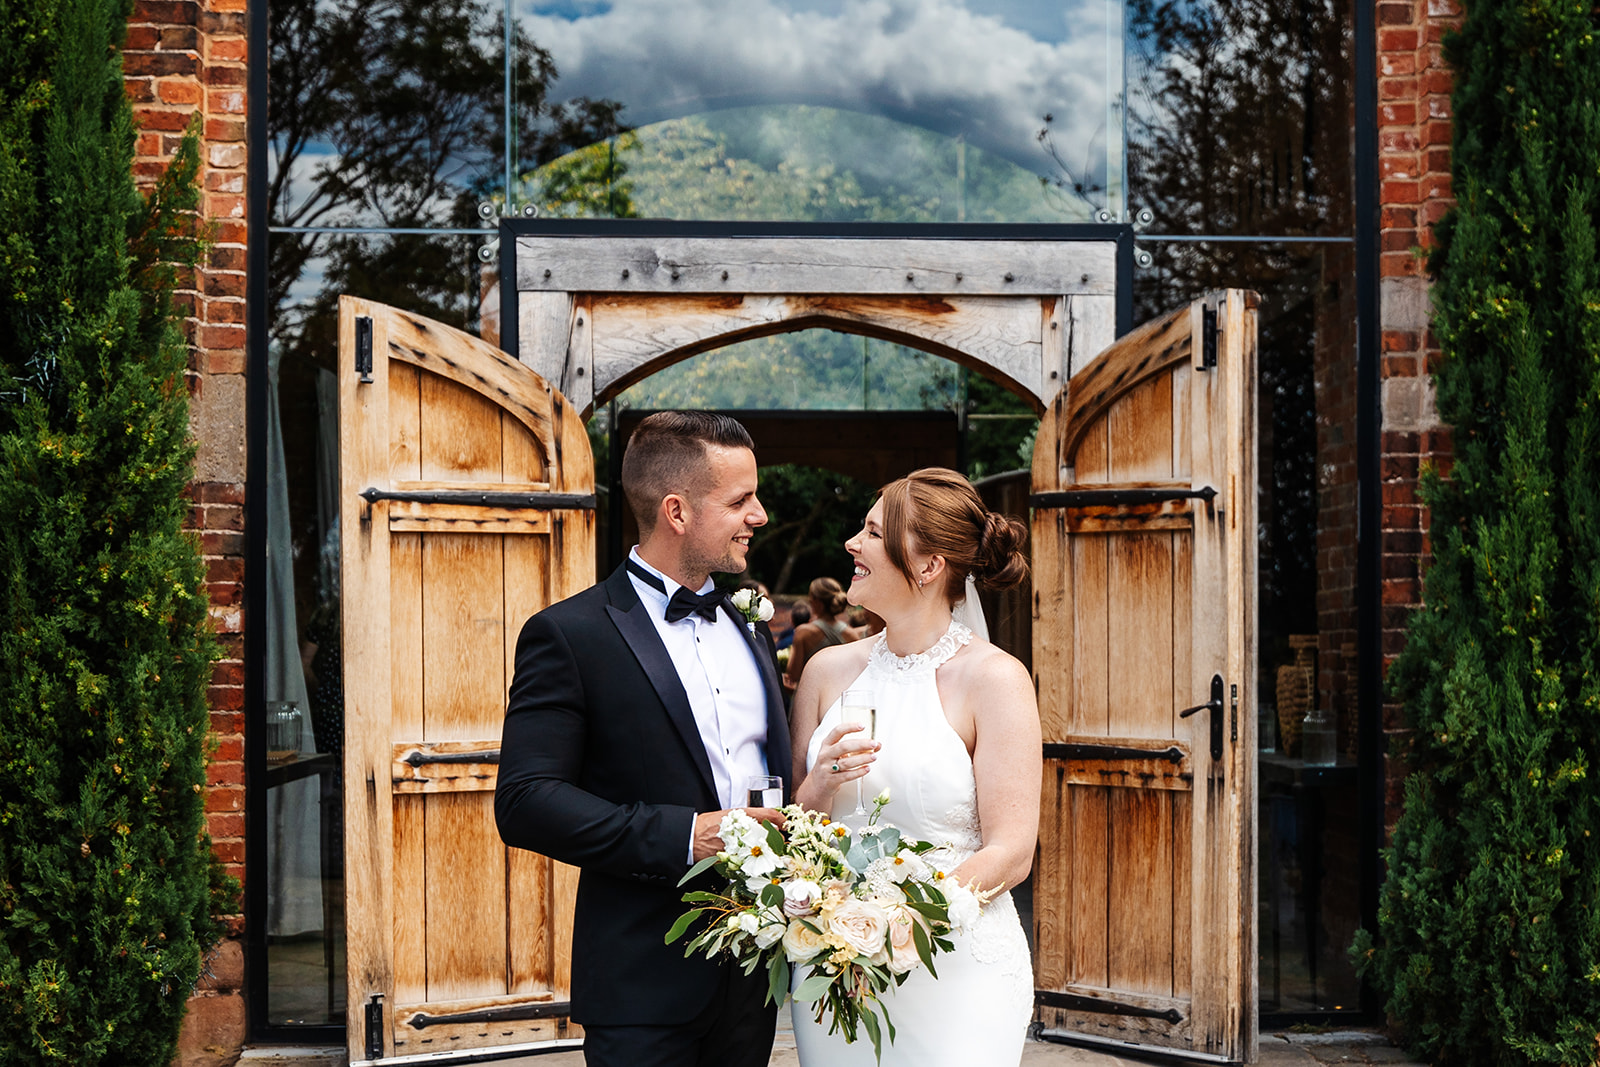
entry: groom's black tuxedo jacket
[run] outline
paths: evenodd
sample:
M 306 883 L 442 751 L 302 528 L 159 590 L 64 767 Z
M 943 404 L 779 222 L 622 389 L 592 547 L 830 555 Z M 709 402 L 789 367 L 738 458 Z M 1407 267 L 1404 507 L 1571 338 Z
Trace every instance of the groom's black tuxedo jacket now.
M 504 841 L 581 868 L 573 933 L 572 1018 L 582 1025 L 673 1024 L 692 1017 L 707 1005 L 727 965 L 684 956 L 685 939 L 667 946 L 663 937 L 686 906 L 677 883 L 686 870 L 694 815 L 720 809 L 708 760 L 683 685 L 624 568 L 605 581 L 530 618 L 521 630 L 503 735 L 494 811 Z M 768 768 L 788 781 L 790 774 L 789 734 L 766 627 L 751 635 L 737 615 L 723 609 L 747 636 L 766 690 Z

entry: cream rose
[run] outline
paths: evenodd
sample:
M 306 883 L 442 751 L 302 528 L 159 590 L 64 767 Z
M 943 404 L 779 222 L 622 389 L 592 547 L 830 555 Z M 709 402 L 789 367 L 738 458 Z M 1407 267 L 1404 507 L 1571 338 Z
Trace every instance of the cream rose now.
M 882 949 L 887 931 L 889 916 L 883 908 L 871 902 L 853 899 L 844 901 L 832 911 L 830 926 L 834 933 L 843 941 L 844 945 L 860 955 L 870 957 Z
M 911 908 L 897 907 L 891 911 L 888 929 L 888 941 L 891 953 L 888 965 L 891 972 L 898 974 L 907 972 L 922 964 L 915 945 L 914 928 L 919 920 Z
M 828 947 L 822 934 L 814 929 L 807 922 L 795 921 L 789 924 L 782 937 L 782 941 L 787 959 L 791 962 L 806 962 Z

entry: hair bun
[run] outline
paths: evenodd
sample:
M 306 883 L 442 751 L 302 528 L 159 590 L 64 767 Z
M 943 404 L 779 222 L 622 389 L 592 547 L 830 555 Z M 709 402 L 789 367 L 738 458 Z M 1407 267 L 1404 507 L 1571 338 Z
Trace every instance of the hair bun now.
M 1017 585 L 1026 578 L 1029 570 L 1025 549 L 1028 533 L 1027 528 L 1019 520 L 997 512 L 986 512 L 973 572 L 974 581 L 983 588 L 1004 589 Z

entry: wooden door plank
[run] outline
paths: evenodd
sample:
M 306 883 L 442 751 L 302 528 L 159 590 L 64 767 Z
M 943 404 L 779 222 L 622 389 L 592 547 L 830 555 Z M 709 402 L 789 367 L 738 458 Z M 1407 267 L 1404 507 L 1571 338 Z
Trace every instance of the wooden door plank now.
M 422 741 L 473 740 L 498 733 L 504 716 L 505 641 L 503 551 L 500 536 L 441 534 L 427 535 L 423 543 L 423 571 L 428 585 L 423 612 L 423 684 L 425 719 Z
M 420 373 L 416 368 L 397 363 L 389 368 L 390 465 L 389 469 L 390 485 L 396 480 L 421 478 L 422 461 L 420 435 L 421 405 Z
M 422 415 L 421 420 L 421 478 L 431 480 L 502 480 L 502 434 L 498 428 L 502 413 L 485 397 L 453 381 L 432 373 L 421 376 Z M 485 424 L 495 427 L 492 433 L 485 431 Z
M 580 872 L 579 868 L 557 862 L 552 862 L 552 899 L 555 903 L 551 917 L 552 973 L 551 986 L 563 997 L 570 997 L 572 959 L 573 909 Z
M 519 993 L 552 989 L 552 861 L 547 857 L 517 848 L 506 848 L 508 919 L 507 926 L 508 992 Z
M 525 485 L 547 482 L 547 471 L 545 458 L 541 444 L 521 422 L 502 412 L 501 417 L 501 454 L 502 470 L 500 480 L 506 483 Z
M 394 911 L 393 926 L 395 1003 L 422 1001 L 427 995 L 427 915 L 425 846 L 426 828 L 425 800 L 420 796 L 396 796 L 393 801 L 394 819 L 394 844 L 392 858 L 394 876 Z
M 1109 479 L 1118 483 L 1170 479 L 1173 473 L 1172 422 L 1172 390 L 1169 375 L 1164 373 L 1145 380 L 1115 401 L 1106 413 Z
M 417 741 L 423 737 L 422 633 L 423 609 L 422 537 L 413 533 L 390 534 L 390 605 L 389 630 L 392 650 L 390 675 L 392 696 L 387 736 L 394 743 Z
M 388 413 L 389 387 L 388 360 L 375 359 L 370 383 L 361 383 L 354 369 L 357 317 L 371 318 L 375 352 L 382 352 L 387 339 L 386 323 L 377 306 L 348 297 L 340 297 L 338 368 L 340 441 L 339 497 L 343 594 L 341 604 L 346 736 L 343 777 L 345 783 L 375 782 L 375 792 L 353 787 L 344 790 L 346 919 L 348 939 L 346 959 L 347 1002 L 352 1016 L 362 1011 L 374 993 L 393 997 L 393 812 L 387 789 L 386 757 L 390 748 L 392 650 L 390 640 L 390 539 L 382 503 L 366 508 L 358 494 L 373 481 L 389 475 L 392 459 Z M 349 1028 L 348 1049 L 352 1059 L 362 1054 L 361 1027 Z M 392 1049 L 392 1035 L 385 1034 L 385 1051 Z
M 1071 893 L 1068 900 L 1072 918 L 1070 944 L 1071 958 L 1069 978 L 1072 983 L 1105 988 L 1108 980 L 1109 846 L 1109 788 L 1069 786 L 1068 792 L 1072 831 L 1069 839 L 1073 857 Z
M 427 811 L 425 830 L 427 945 L 427 1001 L 454 1000 L 507 994 L 507 958 L 504 850 L 494 823 L 491 794 L 483 793 L 434 793 L 423 798 Z
M 1173 634 L 1172 603 L 1172 533 L 1106 535 L 1108 546 L 1107 599 L 1108 632 L 1110 732 L 1132 737 L 1171 737 L 1174 702 L 1172 686 Z
M 1073 665 L 1069 725 L 1069 736 L 1106 737 L 1116 732 L 1111 724 L 1110 654 L 1109 567 L 1110 537 L 1103 535 L 1072 536 L 1069 542 L 1073 595 L 1071 605 L 1072 661 Z
M 1068 908 L 1072 893 L 1072 849 L 1065 847 L 1071 840 L 1072 825 L 1069 804 L 1069 788 L 1062 763 L 1047 761 L 1043 775 L 1039 842 L 1032 881 L 1033 885 L 1034 968 L 1036 988 L 1061 989 L 1069 979 L 1072 916 Z
M 1166 996 L 1172 993 L 1172 864 L 1171 793 L 1137 788 L 1114 788 L 1109 791 L 1110 850 L 1109 871 L 1108 985 L 1112 988 Z
M 1191 830 L 1193 807 L 1193 793 L 1173 793 L 1171 801 L 1171 862 L 1171 893 L 1172 995 L 1176 998 L 1188 998 L 1193 990 L 1192 915 L 1193 872 Z

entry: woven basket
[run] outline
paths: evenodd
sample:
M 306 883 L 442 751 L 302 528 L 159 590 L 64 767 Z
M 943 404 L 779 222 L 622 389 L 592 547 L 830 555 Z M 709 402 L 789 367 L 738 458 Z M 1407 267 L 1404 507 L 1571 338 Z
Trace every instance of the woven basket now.
M 1278 667 L 1276 675 L 1276 706 L 1282 751 L 1291 758 L 1299 757 L 1302 722 L 1316 698 L 1315 671 L 1316 634 L 1289 636 L 1290 647 L 1295 650 L 1295 661 Z

